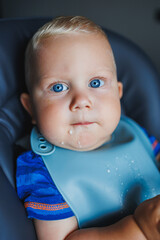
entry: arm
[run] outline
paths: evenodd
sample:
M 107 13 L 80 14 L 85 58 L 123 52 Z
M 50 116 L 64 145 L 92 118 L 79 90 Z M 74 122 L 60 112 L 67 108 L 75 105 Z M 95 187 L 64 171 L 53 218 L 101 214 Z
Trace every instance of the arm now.
M 159 240 L 160 238 L 160 195 L 157 196 L 151 199 L 145 201 L 139 205 L 135 211 L 134 216 L 135 219 L 137 223 L 143 232 L 147 239 L 152 240 Z
M 62 240 L 66 238 L 70 233 L 78 229 L 78 226 L 77 221 L 75 217 L 70 217 L 72 218 L 62 219 L 64 220 L 50 221 L 40 220 L 34 219 L 34 222 L 38 239 L 39 240 Z
M 96 228 L 92 228 L 79 230 L 75 231 L 69 235 L 66 239 L 67 240 L 104 240 L 102 239 L 109 240 L 136 240 L 147 240 L 138 226 L 134 220 L 132 215 L 126 217 L 114 224 L 106 227 Z
M 114 240 L 122 240 L 120 239 L 127 240 L 146 240 L 146 239 L 138 226 L 135 222 L 132 215 L 131 215 L 127 217 L 112 225 L 107 227 L 97 228 L 91 228 L 79 230 L 76 218 L 74 217 L 62 220 L 56 221 L 47 221 L 35 220 L 35 225 L 38 238 L 38 240 L 72 240 L 99 240 L 103 239 Z
M 39 240 L 77 240 L 104 240 L 102 239 L 109 240 L 152 240 L 160 240 L 160 195 L 152 199 L 147 200 L 140 204 L 135 211 L 134 216 L 131 215 L 126 217 L 114 224 L 106 227 L 96 228 L 91 228 L 79 230 L 77 221 L 75 217 L 69 218 L 63 220 L 55 221 L 47 221 L 35 220 L 35 224 L 37 235 Z

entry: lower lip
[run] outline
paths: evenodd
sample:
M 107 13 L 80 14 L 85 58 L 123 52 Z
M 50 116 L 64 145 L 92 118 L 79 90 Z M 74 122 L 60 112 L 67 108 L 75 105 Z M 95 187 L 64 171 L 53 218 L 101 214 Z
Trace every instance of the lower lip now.
M 87 126 L 85 125 L 90 125 L 94 123 L 95 122 L 86 122 L 82 123 L 78 123 L 72 124 L 74 126 L 83 125 Z

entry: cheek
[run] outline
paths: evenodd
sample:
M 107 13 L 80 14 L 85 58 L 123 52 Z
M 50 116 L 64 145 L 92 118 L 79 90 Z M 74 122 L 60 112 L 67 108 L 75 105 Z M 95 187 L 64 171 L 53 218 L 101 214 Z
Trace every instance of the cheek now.
M 62 127 L 61 126 L 67 116 L 67 112 L 64 111 L 64 107 L 61 107 L 63 106 L 57 104 L 53 104 L 53 105 L 44 106 L 38 109 L 37 110 L 36 116 L 37 124 L 42 134 L 46 135 L 46 133 L 48 134 L 49 132 L 53 133 L 51 132 L 55 131 Z
M 115 97 L 111 97 L 113 98 L 109 98 L 102 102 L 106 102 L 100 107 L 99 108 L 99 116 L 101 116 L 101 120 L 104 127 L 108 132 L 110 134 L 114 131 L 120 119 L 121 114 L 121 110 L 120 103 L 119 99 Z

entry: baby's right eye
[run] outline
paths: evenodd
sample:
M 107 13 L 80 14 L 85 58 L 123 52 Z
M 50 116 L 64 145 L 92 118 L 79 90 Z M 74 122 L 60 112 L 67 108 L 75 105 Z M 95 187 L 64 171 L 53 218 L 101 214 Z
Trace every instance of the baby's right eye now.
M 60 83 L 56 83 L 58 84 L 54 84 L 50 89 L 52 91 L 57 93 L 62 92 L 68 90 L 68 86 L 65 86 L 67 85 Z

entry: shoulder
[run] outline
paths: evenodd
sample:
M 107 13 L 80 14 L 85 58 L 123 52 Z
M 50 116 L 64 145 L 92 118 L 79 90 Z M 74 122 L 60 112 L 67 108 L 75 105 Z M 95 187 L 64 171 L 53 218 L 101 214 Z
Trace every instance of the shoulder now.
M 143 137 L 147 139 L 148 137 L 146 133 L 146 130 L 135 121 L 132 119 L 128 117 L 124 116 L 122 116 L 120 120 L 120 124 L 121 123 L 125 124 L 126 127 L 129 127 L 133 130 L 134 134 L 138 135 L 139 137 L 143 138 Z
M 154 153 L 155 156 L 158 156 L 160 153 L 160 144 L 158 140 L 153 136 L 149 134 L 147 130 L 142 126 L 141 126 L 136 122 L 132 119 L 129 118 L 125 116 L 122 116 L 120 122 L 123 122 L 128 125 L 131 126 L 134 131 L 134 133 L 136 133 L 140 138 L 145 145 L 145 146 L 147 149 L 151 149 L 152 153 Z
M 38 173 L 42 175 L 46 175 L 46 172 L 48 176 L 48 174 L 47 170 L 42 159 L 40 155 L 35 154 L 32 150 L 25 152 L 20 155 L 17 159 L 17 177 L 21 175 L 25 176 L 29 174 L 30 176 L 36 174 L 34 173 Z
M 45 185 L 48 190 L 49 188 L 50 187 L 55 188 L 55 185 L 49 174 L 41 157 L 33 152 L 34 151 L 27 151 L 20 155 L 17 159 L 16 179 L 17 189 L 19 197 L 22 199 L 26 193 L 26 192 L 30 191 L 30 192 L 34 191 L 34 192 L 39 190 L 37 189 L 41 189 Z M 36 185 L 36 190 L 35 188 Z
M 26 174 L 30 173 L 34 173 L 38 171 L 39 171 L 39 173 L 43 174 L 47 172 L 47 170 L 43 161 L 40 155 L 39 155 L 35 153 L 31 150 L 23 153 L 19 156 L 18 155 L 17 162 L 17 173 L 22 172 L 20 173 Z
M 122 115 L 120 121 L 120 123 L 124 123 L 124 124 L 132 126 L 134 128 L 142 129 L 141 128 L 141 126 L 134 120 L 126 116 Z
M 34 164 L 35 161 L 37 163 L 38 160 L 38 163 L 43 161 L 42 160 L 41 156 L 35 153 L 31 150 L 24 152 L 20 155 L 18 156 L 17 160 L 17 164 L 22 164 L 22 163 L 26 165 Z

